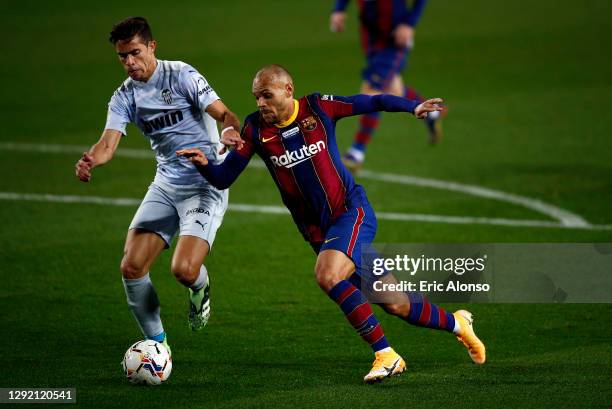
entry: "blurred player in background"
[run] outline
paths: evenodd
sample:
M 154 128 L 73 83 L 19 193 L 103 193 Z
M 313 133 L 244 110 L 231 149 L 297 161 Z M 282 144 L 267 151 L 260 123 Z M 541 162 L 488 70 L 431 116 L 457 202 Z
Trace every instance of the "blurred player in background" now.
M 240 121 L 223 103 L 203 76 L 194 68 L 184 62 L 158 60 L 155 55 L 156 47 L 148 22 L 142 17 L 133 17 L 120 22 L 113 27 L 109 40 L 113 44 L 122 65 L 129 76 L 115 92 L 109 104 L 105 129 L 100 139 L 76 164 L 76 175 L 81 181 L 88 182 L 93 169 L 110 161 L 129 123 L 134 123 L 149 140 L 156 154 L 157 173 L 129 227 L 121 267 L 128 304 L 145 337 L 168 344 L 160 316 L 160 304 L 149 275 L 149 268 L 162 250 L 169 247 L 174 236 L 178 231 L 179 239 L 171 262 L 171 270 L 178 281 L 190 290 L 189 324 L 194 331 L 203 328 L 209 319 L 210 309 L 208 272 L 203 263 L 209 252 L 227 207 L 228 191 L 220 191 L 206 182 L 187 160 L 176 157 L 176 149 L 198 147 L 215 163 L 223 159 L 217 152 L 220 144 L 216 120 L 224 125 L 222 134 L 239 139 Z
M 423 11 L 426 0 L 415 0 L 409 8 L 406 4 L 406 0 L 358 0 L 359 10 L 361 42 L 366 59 L 366 66 L 362 73 L 361 93 L 371 95 L 386 93 L 422 102 L 425 100 L 415 90 L 404 84 L 401 74 L 407 63 L 408 58 L 413 47 L 415 28 Z M 352 145 L 343 157 L 344 164 L 352 171 L 358 170 L 364 162 L 366 149 L 379 124 L 380 112 L 371 112 L 360 117 L 360 124 Z M 337 0 L 330 19 L 330 27 L 333 32 L 341 32 L 345 30 L 346 20 L 346 9 L 350 0 Z M 443 106 L 441 111 L 436 111 L 429 114 L 425 119 L 429 135 L 429 142 L 434 144 L 441 138 L 442 132 L 440 121 L 447 111 Z
M 439 111 L 442 99 L 432 99 L 422 102 L 384 94 L 374 96 L 362 95 L 347 97 L 313 94 L 295 100 L 293 96 L 293 80 L 285 69 L 277 65 L 270 65 L 261 69 L 255 77 L 252 90 L 257 101 L 258 111 L 246 117 L 242 132 L 242 140 L 220 165 L 210 164 L 207 154 L 198 149 L 185 149 L 177 151 L 177 155 L 188 158 L 209 182 L 220 189 L 228 188 L 245 168 L 256 152 L 264 162 L 280 191 L 282 198 L 299 230 L 317 254 L 315 273 L 319 286 L 341 309 L 358 334 L 370 345 L 376 355 L 373 367 L 363 380 L 368 384 L 405 371 L 405 362 L 390 346 L 378 321 L 374 315 L 370 304 L 360 290 L 361 274 L 367 274 L 367 266 L 362 265 L 361 248 L 373 242 L 377 227 L 376 217 L 363 188 L 356 184 L 351 174 L 342 164 L 335 137 L 335 122 L 344 117 L 380 111 L 395 112 L 409 112 L 422 119 L 429 113 Z M 466 311 L 448 313 L 417 293 L 401 293 L 403 302 L 381 304 L 386 311 L 405 320 L 410 324 L 448 331 L 455 334 L 466 346 L 474 362 L 481 364 L 485 362 L 485 348 L 472 329 L 472 315 Z

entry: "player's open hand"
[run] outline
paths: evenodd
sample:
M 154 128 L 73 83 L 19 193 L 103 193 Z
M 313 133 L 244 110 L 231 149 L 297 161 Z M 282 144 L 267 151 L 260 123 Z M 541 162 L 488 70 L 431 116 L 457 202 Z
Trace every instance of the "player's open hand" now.
M 418 105 L 415 109 L 414 113 L 417 118 L 422 119 L 426 119 L 428 112 L 442 111 L 443 107 L 439 104 L 443 104 L 443 99 L 439 98 L 432 98 L 434 99 L 429 99 Z
M 177 156 L 186 158 L 188 160 L 193 163 L 197 166 L 206 166 L 208 163 L 208 159 L 200 149 L 194 148 L 184 149 L 176 151 Z
M 236 130 L 232 128 L 233 129 L 228 129 L 221 134 L 221 143 L 225 146 L 218 153 L 223 154 L 229 149 L 235 148 L 239 150 L 243 148 L 244 142 L 240 135 Z
M 330 30 L 333 32 L 343 32 L 345 29 L 346 16 L 346 12 L 340 11 L 336 11 L 331 14 L 330 21 Z
M 79 180 L 84 182 L 88 182 L 91 178 L 91 169 L 93 168 L 94 160 L 92 156 L 88 153 L 84 151 L 82 158 L 76 163 L 75 168 L 76 175 Z

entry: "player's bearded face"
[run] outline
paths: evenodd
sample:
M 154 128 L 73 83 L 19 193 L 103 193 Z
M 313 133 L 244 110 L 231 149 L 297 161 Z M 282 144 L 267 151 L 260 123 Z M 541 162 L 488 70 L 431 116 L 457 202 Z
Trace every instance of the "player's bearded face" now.
M 129 41 L 118 41 L 115 46 L 119 59 L 127 73 L 132 79 L 139 81 L 146 81 L 150 78 L 154 71 L 156 66 L 156 61 L 155 54 L 156 44 L 154 40 L 147 43 L 142 42 L 138 35 Z
M 292 88 L 288 89 L 286 84 L 276 81 L 271 81 L 266 79 L 260 80 L 256 79 L 253 84 L 253 94 L 256 99 L 258 109 L 264 121 L 269 124 L 277 124 L 282 122 L 288 118 L 292 113 L 293 105 L 293 99 Z

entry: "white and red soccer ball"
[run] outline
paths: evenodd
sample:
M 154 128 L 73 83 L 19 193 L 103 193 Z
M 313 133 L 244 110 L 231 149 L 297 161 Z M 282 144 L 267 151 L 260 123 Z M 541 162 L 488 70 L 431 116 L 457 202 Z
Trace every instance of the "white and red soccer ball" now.
M 166 347 L 161 343 L 151 340 L 145 340 L 134 343 L 126 352 L 122 364 L 125 375 L 129 381 L 135 384 L 158 385 L 167 380 L 171 374 L 172 366 L 172 359 Z

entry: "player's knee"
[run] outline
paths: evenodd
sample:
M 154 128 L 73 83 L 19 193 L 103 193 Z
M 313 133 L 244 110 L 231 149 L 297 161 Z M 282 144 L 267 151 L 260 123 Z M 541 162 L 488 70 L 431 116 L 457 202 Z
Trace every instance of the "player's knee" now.
M 397 303 L 388 303 L 382 305 L 383 309 L 389 314 L 394 315 L 400 317 L 407 317 L 409 313 L 409 304 Z
M 323 291 L 328 292 L 343 279 L 340 275 L 329 270 L 324 267 L 317 266 L 315 270 L 315 277 L 318 284 Z
M 143 266 L 138 264 L 126 257 L 124 257 L 121 262 L 120 267 L 121 272 L 123 277 L 127 279 L 137 279 L 143 277 L 147 272 Z
M 181 260 L 179 261 L 173 261 L 171 268 L 171 272 L 180 283 L 184 285 L 188 286 L 194 283 L 198 276 L 200 269 L 200 265 L 195 265 L 188 260 Z

